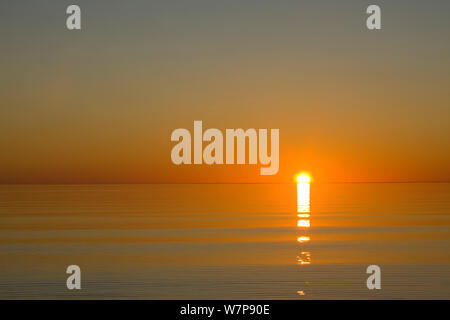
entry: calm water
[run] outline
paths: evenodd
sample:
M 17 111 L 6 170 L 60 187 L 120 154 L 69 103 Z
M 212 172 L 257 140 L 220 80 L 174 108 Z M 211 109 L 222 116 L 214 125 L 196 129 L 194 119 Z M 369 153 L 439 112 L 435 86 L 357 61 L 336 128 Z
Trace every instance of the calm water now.
M 135 298 L 158 299 L 305 299 L 323 298 L 354 299 L 403 298 L 450 299 L 450 184 L 312 184 L 310 189 L 294 185 L 211 184 L 207 185 L 106 185 L 84 186 L 0 186 L 0 298 Z M 82 291 L 66 290 L 66 267 L 72 264 L 80 265 L 82 272 Z M 382 290 L 368 290 L 366 286 L 366 267 L 372 264 L 380 265 L 382 274 Z

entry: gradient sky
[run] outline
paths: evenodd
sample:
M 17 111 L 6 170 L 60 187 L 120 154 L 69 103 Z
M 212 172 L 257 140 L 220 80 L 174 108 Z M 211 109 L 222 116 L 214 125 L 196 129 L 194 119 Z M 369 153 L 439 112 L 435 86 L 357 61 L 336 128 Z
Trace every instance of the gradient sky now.
M 319 181 L 450 181 L 450 1 L 249 1 L 243 0 L 211 1 L 59 1 L 48 1 L 1 1 L 0 6 L 0 183 L 114 183 L 179 182 L 291 182 L 295 173 L 306 169 Z M 192 133 L 194 120 L 203 120 L 203 128 L 280 128 L 280 170 L 276 176 L 259 176 L 259 166 L 174 166 L 170 159 L 170 133 L 177 128 L 188 128 Z M 368 31 L 365 26 L 365 8 L 373 2 L 382 7 L 382 31 Z M 65 27 L 65 8 L 74 2 L 82 8 L 82 31 L 68 31 Z

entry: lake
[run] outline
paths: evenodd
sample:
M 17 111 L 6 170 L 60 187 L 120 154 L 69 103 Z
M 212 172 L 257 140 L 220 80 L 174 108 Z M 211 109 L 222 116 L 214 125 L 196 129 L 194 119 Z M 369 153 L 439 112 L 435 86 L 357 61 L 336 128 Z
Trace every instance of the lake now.
M 293 184 L 166 184 L 142 185 L 0 185 L 0 299 L 245 299 L 450 299 L 450 183 L 357 183 L 327 184 L 313 183 L 304 187 Z M 66 267 L 74 264 L 81 267 L 82 290 L 68 290 L 66 286 Z M 381 269 L 381 290 L 368 290 L 366 267 L 377 264 Z

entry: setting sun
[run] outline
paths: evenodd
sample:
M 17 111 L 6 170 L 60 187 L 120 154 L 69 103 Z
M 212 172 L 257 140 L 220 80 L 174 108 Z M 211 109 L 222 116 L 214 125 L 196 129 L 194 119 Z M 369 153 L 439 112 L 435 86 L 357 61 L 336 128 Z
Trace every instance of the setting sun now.
M 311 180 L 310 176 L 307 174 L 299 174 L 296 179 L 298 183 L 309 183 Z

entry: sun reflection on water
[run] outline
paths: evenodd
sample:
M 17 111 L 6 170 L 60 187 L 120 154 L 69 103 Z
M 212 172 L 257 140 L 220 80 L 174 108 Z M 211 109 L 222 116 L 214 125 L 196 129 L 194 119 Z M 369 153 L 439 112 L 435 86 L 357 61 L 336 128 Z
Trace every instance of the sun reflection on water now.
M 303 251 L 305 248 L 305 244 L 309 243 L 311 239 L 309 235 L 304 233 L 311 227 L 310 218 L 310 177 L 304 174 L 302 174 L 297 177 L 297 217 L 301 219 L 297 219 L 297 227 L 301 229 L 303 234 L 297 237 L 297 241 L 301 246 L 302 251 L 300 253 L 296 258 L 297 264 L 303 266 L 311 264 L 311 253 L 308 251 Z M 306 294 L 304 290 L 298 290 L 297 293 L 300 296 L 305 296 Z
M 310 226 L 310 220 L 308 219 L 299 219 L 297 223 L 297 227 L 302 228 L 309 228 Z
M 310 241 L 310 237 L 308 236 L 301 236 L 297 238 L 297 242 L 302 243 L 308 242 Z
M 304 251 L 305 252 L 301 252 L 299 256 L 297 256 L 297 263 L 300 265 L 307 265 L 311 264 L 311 256 L 310 252 Z
M 309 213 L 310 211 L 310 184 L 307 182 L 303 182 L 301 183 L 297 183 L 297 212 L 300 213 Z
M 304 232 L 311 227 L 310 216 L 310 185 L 309 180 L 303 179 L 297 179 L 298 183 L 297 184 L 297 214 L 298 218 L 302 218 L 297 220 L 297 227 L 301 229 Z M 311 263 L 311 255 L 309 251 L 303 251 L 297 258 L 297 263 L 301 265 L 306 265 Z M 308 234 L 302 234 L 297 238 L 297 242 L 303 245 L 304 244 L 310 242 L 311 238 Z
M 310 228 L 310 182 L 298 182 L 297 185 L 297 212 L 298 212 L 297 216 L 300 218 L 297 222 L 297 227 L 302 228 Z

